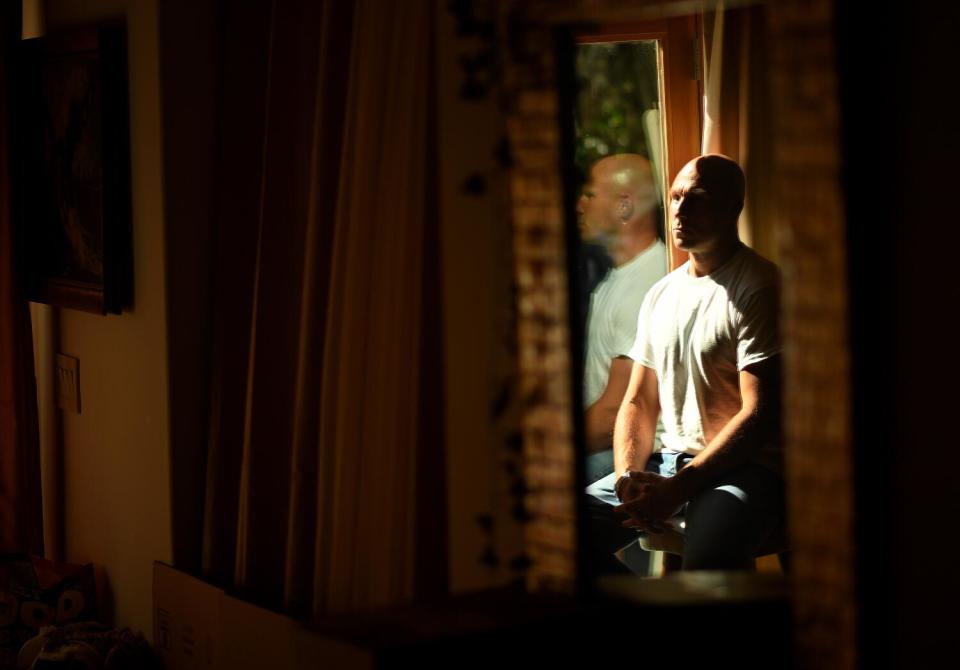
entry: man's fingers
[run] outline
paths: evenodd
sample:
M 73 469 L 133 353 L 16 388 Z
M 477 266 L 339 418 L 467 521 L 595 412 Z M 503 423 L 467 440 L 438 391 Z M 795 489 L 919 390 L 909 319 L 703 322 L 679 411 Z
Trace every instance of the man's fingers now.
M 633 498 L 626 499 L 618 505 L 613 508 L 616 513 L 635 515 L 639 515 L 637 509 L 640 497 L 639 495 Z
M 640 485 L 647 484 L 651 484 L 655 485 L 662 482 L 665 478 L 662 476 L 656 473 L 645 471 L 631 471 L 630 479 L 630 483 Z
M 614 511 L 621 514 L 627 514 L 629 518 L 622 522 L 623 527 L 633 528 L 637 530 L 658 534 L 663 532 L 663 525 L 661 521 L 657 520 L 653 520 L 643 512 L 637 509 L 638 503 L 629 500 L 614 507 Z
M 637 530 L 654 534 L 659 534 L 663 532 L 663 528 L 659 523 L 653 522 L 647 519 L 640 519 L 630 518 L 622 522 L 623 527 L 632 528 Z
M 622 524 L 623 527 L 630 528 L 641 531 L 648 531 L 648 526 L 646 520 L 640 520 L 632 518 L 623 521 Z

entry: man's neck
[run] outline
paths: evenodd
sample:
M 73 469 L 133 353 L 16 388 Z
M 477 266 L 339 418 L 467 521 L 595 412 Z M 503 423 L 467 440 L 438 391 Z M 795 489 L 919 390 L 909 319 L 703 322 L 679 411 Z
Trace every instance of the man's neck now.
M 619 268 L 628 263 L 650 247 L 656 242 L 657 238 L 655 228 L 651 225 L 642 227 L 633 227 L 625 226 L 621 232 L 607 249 L 615 266 Z
M 691 276 L 701 277 L 712 273 L 734 255 L 743 245 L 738 238 L 734 237 L 723 240 L 718 240 L 716 244 L 708 250 L 691 252 L 690 257 L 691 262 L 690 271 Z

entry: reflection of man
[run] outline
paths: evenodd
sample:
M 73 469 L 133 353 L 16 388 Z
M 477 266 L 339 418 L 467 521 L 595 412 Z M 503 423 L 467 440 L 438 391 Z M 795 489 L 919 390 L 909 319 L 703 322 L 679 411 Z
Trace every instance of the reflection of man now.
M 604 246 L 614 266 L 593 292 L 588 313 L 584 378 L 584 399 L 587 446 L 590 453 L 607 452 L 592 457 L 592 471 L 601 462 L 590 482 L 612 471 L 612 455 L 609 450 L 615 418 L 629 380 L 632 361 L 627 356 L 636 336 L 637 316 L 646 291 L 665 274 L 667 265 L 665 245 L 657 237 L 658 208 L 655 187 L 649 162 L 638 154 L 620 154 L 603 158 L 593 166 L 577 206 L 584 243 Z M 603 460 L 609 463 L 604 472 Z
M 673 243 L 690 254 L 690 260 L 657 283 L 648 293 L 641 310 L 636 341 L 630 353 L 635 362 L 616 424 L 614 447 L 616 472 L 590 489 L 595 496 L 619 507 L 595 502 L 592 511 L 595 523 L 606 523 L 605 545 L 597 546 L 599 561 L 637 536 L 621 526 L 612 511 L 630 514 L 624 525 L 640 531 L 661 532 L 678 510 L 685 511 L 684 569 L 741 569 L 751 566 L 754 556 L 776 550 L 783 519 L 783 483 L 779 468 L 779 387 L 778 274 L 776 267 L 743 245 L 737 237 L 737 220 L 744 198 L 744 176 L 735 162 L 723 156 L 709 155 L 690 161 L 677 176 L 671 191 L 670 221 Z M 657 415 L 663 419 L 662 452 L 652 455 Z

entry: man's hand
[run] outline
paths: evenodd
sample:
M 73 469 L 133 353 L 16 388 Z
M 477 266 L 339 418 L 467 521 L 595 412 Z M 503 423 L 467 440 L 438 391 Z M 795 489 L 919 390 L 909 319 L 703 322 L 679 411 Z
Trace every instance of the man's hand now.
M 648 472 L 631 472 L 631 476 L 622 485 L 621 495 L 624 502 L 614 508 L 615 512 L 628 514 L 630 518 L 623 522 L 624 526 L 655 533 L 662 532 L 664 522 L 676 513 L 687 500 L 687 495 L 673 478 L 663 477 L 657 474 Z

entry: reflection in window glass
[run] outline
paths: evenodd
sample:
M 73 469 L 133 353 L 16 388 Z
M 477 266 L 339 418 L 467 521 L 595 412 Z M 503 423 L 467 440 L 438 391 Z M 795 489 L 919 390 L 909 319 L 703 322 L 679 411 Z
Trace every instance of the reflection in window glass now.
M 653 164 L 658 184 L 662 183 L 662 155 L 663 133 L 660 122 L 661 96 L 659 50 L 657 40 L 637 41 L 578 45 L 576 55 L 576 69 L 579 91 L 577 108 L 575 112 L 576 142 L 575 159 L 579 173 L 585 177 L 591 165 L 604 156 L 621 153 L 637 153 L 647 158 Z
M 636 340 L 638 317 L 645 294 L 668 270 L 667 250 L 663 240 L 663 215 L 664 189 L 662 148 L 660 47 L 656 40 L 579 44 L 576 54 L 576 74 L 579 86 L 574 113 L 576 166 L 583 180 L 577 203 L 577 221 L 581 238 L 578 261 L 579 311 L 584 356 L 581 400 L 584 411 L 583 432 L 591 535 L 590 562 L 597 574 L 659 574 L 658 560 L 639 546 L 636 533 L 622 528 L 623 519 L 612 511 L 617 504 L 612 437 L 615 419 L 630 377 L 632 362 L 630 354 Z M 656 436 L 652 448 L 659 448 Z

